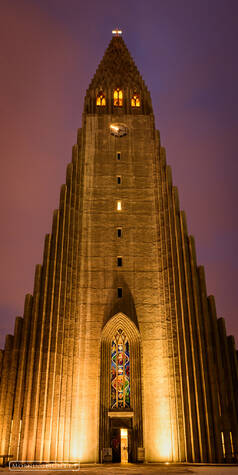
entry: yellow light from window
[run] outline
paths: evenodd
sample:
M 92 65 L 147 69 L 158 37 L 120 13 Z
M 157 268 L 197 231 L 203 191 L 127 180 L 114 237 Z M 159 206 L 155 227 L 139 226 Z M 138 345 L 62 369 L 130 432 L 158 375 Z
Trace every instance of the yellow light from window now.
M 222 443 L 223 455 L 225 459 L 226 456 L 226 450 L 224 438 L 224 434 L 225 433 L 221 432 L 221 437 Z
M 112 34 L 115 36 L 119 36 L 122 35 L 122 30 L 121 30 L 117 28 L 114 30 L 112 30 Z
M 105 106 L 106 104 L 106 100 L 105 96 L 103 92 L 102 92 L 98 94 L 96 100 L 96 105 L 99 106 Z
M 233 441 L 232 432 L 228 433 L 230 434 L 230 440 L 232 453 L 232 457 L 234 457 L 234 450 Z
M 113 97 L 114 100 L 113 101 L 114 106 L 119 106 L 120 108 L 123 104 L 123 93 L 121 89 L 117 88 L 118 89 L 114 90 Z
M 121 201 L 117 201 L 117 211 L 121 211 L 122 210 L 122 206 Z
M 127 429 L 121 429 L 121 436 L 123 437 L 127 437 Z
M 140 107 L 140 98 L 138 94 L 134 94 L 131 99 L 131 106 L 134 107 Z

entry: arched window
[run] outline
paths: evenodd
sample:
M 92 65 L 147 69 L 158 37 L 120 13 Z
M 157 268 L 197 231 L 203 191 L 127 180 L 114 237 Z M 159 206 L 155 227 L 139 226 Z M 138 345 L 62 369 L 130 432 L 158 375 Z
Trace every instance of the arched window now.
M 123 104 L 123 93 L 121 89 L 118 88 L 114 90 L 113 97 L 113 102 L 114 106 L 121 107 Z
M 130 365 L 129 348 L 129 344 L 126 335 L 120 328 L 115 335 L 112 341 L 111 352 L 111 408 L 130 408 Z
M 140 107 L 140 97 L 135 91 L 131 99 L 131 106 L 134 107 Z
M 106 101 L 105 94 L 101 91 L 100 91 L 97 96 L 96 99 L 96 106 L 104 106 L 106 105 Z

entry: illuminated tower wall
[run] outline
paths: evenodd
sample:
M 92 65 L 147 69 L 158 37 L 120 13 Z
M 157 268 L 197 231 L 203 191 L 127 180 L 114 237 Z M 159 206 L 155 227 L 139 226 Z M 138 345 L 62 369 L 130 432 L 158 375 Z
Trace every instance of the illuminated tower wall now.
M 150 95 L 121 37 L 115 36 L 111 41 L 86 93 L 82 125 L 67 169 L 66 184 L 61 187 L 59 207 L 54 213 L 52 231 L 45 239 L 43 264 L 36 267 L 33 295 L 26 295 L 24 317 L 17 317 L 14 336 L 7 335 L 5 347 L 1 354 L 0 419 L 0 452 L 13 454 L 16 459 L 98 462 L 103 448 L 111 447 L 112 419 L 131 421 L 131 461 L 137 461 L 138 448 L 145 448 L 146 461 L 230 462 L 238 451 L 238 375 L 237 356 L 233 337 L 227 337 L 223 319 L 217 319 L 214 298 L 207 296 L 203 267 L 197 267 L 194 240 L 187 232 L 185 214 L 180 210 L 177 190 L 172 183 L 171 170 L 166 164 L 165 150 L 161 145 L 159 133 L 155 127 Z M 121 363 L 113 366 L 113 358 L 121 350 Z M 128 387 L 125 394 L 125 380 Z

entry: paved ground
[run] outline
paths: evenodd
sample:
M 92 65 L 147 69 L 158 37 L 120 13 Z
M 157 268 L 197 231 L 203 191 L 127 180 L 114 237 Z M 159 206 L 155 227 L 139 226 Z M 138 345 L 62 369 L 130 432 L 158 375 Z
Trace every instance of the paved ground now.
M 103 475 L 105 472 L 105 475 L 144 475 L 169 474 L 178 475 L 182 474 L 186 475 L 238 475 L 238 466 L 227 467 L 211 466 L 212 467 L 204 466 L 178 465 L 174 464 L 150 464 L 136 465 L 132 464 L 124 465 L 115 465 L 115 464 L 107 466 L 105 464 L 92 467 L 86 467 L 82 466 L 81 471 L 80 469 L 81 474 L 90 475 Z
M 92 475 L 131 475 L 147 475 L 167 474 L 178 475 L 182 474 L 186 475 L 238 475 L 238 465 L 234 466 L 202 466 L 183 464 L 145 464 L 141 465 L 129 464 L 125 465 L 117 464 L 108 464 L 98 465 L 82 465 L 79 474 Z M 36 471 L 37 475 L 46 475 L 53 474 L 57 475 L 58 472 L 51 471 Z M 0 468 L 1 475 L 9 475 L 9 469 Z M 72 471 L 65 471 L 58 473 L 64 475 L 72 475 Z M 29 474 L 29 471 L 17 472 L 23 475 Z

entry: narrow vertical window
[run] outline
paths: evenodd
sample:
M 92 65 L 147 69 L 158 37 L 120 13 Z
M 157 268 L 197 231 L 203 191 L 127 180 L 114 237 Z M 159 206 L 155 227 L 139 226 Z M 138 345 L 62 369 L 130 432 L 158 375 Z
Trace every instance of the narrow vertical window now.
M 117 160 L 120 160 L 121 158 L 121 152 L 117 152 Z
M 219 391 L 217 392 L 218 398 L 218 402 L 219 416 L 223 415 L 222 414 L 221 409 L 221 402 L 220 395 Z
M 121 176 L 117 176 L 117 184 L 121 184 Z
M 122 237 L 122 228 L 117 228 L 117 237 L 120 238 Z
M 119 90 L 119 106 L 122 106 L 123 104 L 123 94 L 122 90 Z
M 119 88 L 118 88 L 114 90 L 113 97 L 113 102 L 114 106 L 119 107 L 121 107 L 123 104 L 123 93 L 121 89 Z
M 118 298 L 122 298 L 122 288 L 119 288 L 117 289 L 118 293 Z
M 118 267 L 122 267 L 122 257 L 117 257 L 117 265 Z
M 135 91 L 131 99 L 131 106 L 134 107 L 140 107 L 140 97 Z
M 113 338 L 111 348 L 111 408 L 130 408 L 130 364 L 129 345 L 128 340 L 124 332 L 120 328 Z
M 101 91 L 97 94 L 96 101 L 96 105 L 99 106 L 104 106 L 106 105 L 106 101 L 105 94 L 104 95 L 103 91 Z
M 232 458 L 234 458 L 234 448 L 233 441 L 232 432 L 230 432 L 230 438 L 231 448 L 232 454 Z
M 221 437 L 222 445 L 223 455 L 224 459 L 226 456 L 225 443 L 224 438 L 224 434 L 225 433 L 221 432 Z
M 121 201 L 117 201 L 117 211 L 121 211 L 122 209 L 122 205 Z

